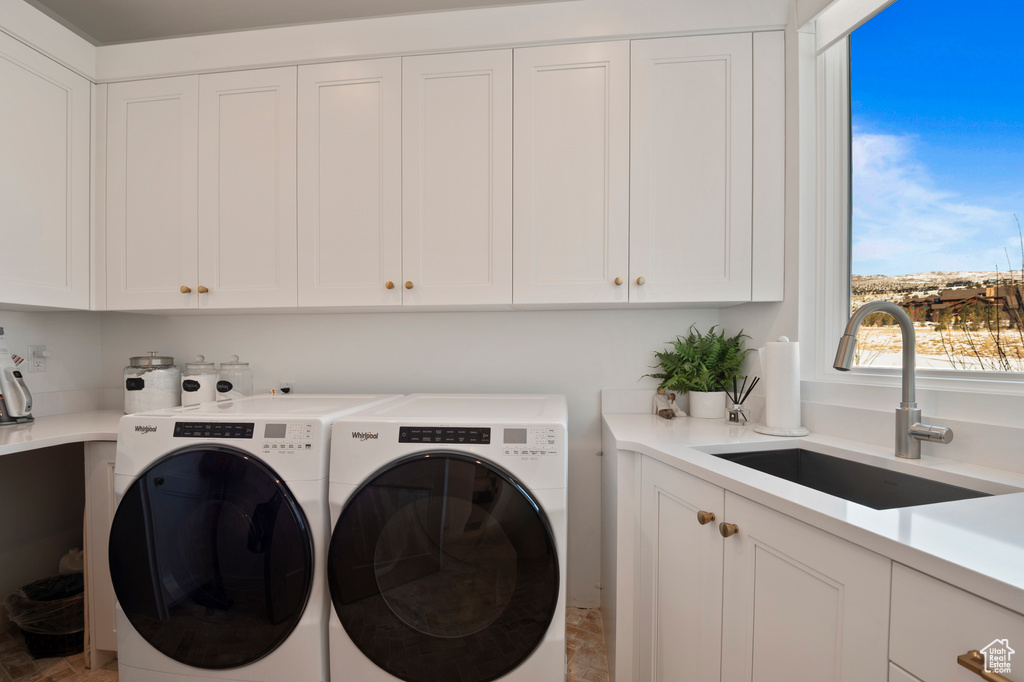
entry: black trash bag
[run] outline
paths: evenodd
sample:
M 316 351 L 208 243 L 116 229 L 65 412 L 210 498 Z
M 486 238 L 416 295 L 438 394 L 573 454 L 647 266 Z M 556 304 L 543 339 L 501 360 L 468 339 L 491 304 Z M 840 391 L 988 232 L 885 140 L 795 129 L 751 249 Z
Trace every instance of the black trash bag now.
M 7 595 L 4 602 L 10 618 L 22 631 L 30 654 L 35 658 L 71 655 L 82 651 L 84 635 L 84 582 L 82 573 L 71 573 L 35 581 Z

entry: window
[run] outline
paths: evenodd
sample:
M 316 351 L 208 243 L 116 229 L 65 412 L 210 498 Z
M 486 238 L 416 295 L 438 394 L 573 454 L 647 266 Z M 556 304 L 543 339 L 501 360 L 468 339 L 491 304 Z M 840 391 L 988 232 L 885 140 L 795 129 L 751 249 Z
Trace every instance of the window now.
M 968 5 L 947 0 L 898 0 L 852 33 L 849 38 L 850 298 L 851 310 L 871 300 L 886 299 L 901 305 L 915 321 L 919 369 L 1000 372 L 1024 370 L 1024 179 L 1024 46 L 1018 38 L 1024 23 L 1024 7 L 1008 0 L 988 0 Z M 869 316 L 859 335 L 857 364 L 862 367 L 894 367 L 900 364 L 900 335 L 890 316 Z

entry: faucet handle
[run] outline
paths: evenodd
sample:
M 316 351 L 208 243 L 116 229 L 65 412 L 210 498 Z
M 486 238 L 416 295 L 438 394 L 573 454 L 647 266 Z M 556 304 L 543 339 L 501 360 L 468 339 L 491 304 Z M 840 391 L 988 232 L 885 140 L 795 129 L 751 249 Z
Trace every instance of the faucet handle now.
M 916 440 L 947 444 L 952 441 L 954 435 L 951 429 L 944 427 L 929 425 L 921 423 L 915 423 L 910 428 L 909 435 Z

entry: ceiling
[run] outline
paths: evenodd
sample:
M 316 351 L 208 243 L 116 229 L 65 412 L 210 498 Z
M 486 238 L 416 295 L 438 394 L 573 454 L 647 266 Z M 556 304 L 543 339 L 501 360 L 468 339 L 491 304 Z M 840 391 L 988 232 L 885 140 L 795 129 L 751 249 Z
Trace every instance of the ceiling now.
M 104 45 L 261 28 L 451 10 L 544 2 L 553 0 L 24 0 L 95 45 Z

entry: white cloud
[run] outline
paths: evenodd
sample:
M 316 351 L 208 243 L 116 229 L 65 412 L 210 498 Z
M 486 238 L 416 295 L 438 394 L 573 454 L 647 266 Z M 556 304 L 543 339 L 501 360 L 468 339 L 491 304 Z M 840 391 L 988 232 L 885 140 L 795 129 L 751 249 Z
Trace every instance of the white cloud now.
M 1007 269 L 1004 248 L 1009 248 L 1014 267 L 1020 268 L 1018 235 L 1012 214 L 972 203 L 951 190 L 936 187 L 929 170 L 915 155 L 916 136 L 865 133 L 854 128 L 852 145 L 853 193 L 853 261 L 855 274 L 903 274 L 927 271 L 954 271 Z

